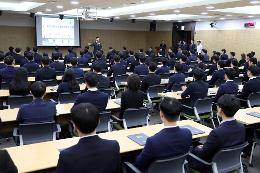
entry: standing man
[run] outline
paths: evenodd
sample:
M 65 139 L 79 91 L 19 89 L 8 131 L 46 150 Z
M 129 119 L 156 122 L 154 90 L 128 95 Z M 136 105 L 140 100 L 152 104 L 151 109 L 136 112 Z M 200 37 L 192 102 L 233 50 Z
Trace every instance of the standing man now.
M 164 40 L 163 39 L 160 45 L 160 50 L 161 48 L 164 53 L 165 53 L 167 48 L 167 46 Z
M 201 43 L 201 40 L 198 40 L 197 43 L 197 53 L 200 54 L 201 54 L 203 47 Z
M 102 44 L 100 42 L 100 38 L 98 37 L 96 37 L 96 39 L 94 43 L 90 44 L 89 45 L 89 46 L 94 47 L 94 51 L 93 52 L 95 57 L 97 52 L 102 50 Z

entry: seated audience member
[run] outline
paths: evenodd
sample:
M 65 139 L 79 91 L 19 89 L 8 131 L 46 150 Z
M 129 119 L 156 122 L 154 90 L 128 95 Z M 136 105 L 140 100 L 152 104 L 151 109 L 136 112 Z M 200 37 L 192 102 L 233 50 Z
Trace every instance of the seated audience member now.
M 20 123 L 34 123 L 47 122 L 51 122 L 55 120 L 56 114 L 56 106 L 54 102 L 50 101 L 44 101 L 43 98 L 45 94 L 46 90 L 46 86 L 43 82 L 39 81 L 33 83 L 30 88 L 32 96 L 33 94 L 34 99 L 31 103 L 22 105 L 19 110 L 17 117 L 17 121 Z
M 169 83 L 167 87 L 168 92 L 169 91 L 172 90 L 173 85 L 178 84 L 184 83 L 185 81 L 185 76 L 181 71 L 181 65 L 180 63 L 176 63 L 174 67 L 174 69 L 176 73 L 173 74 L 169 79 Z
M 49 68 L 50 59 L 47 57 L 43 57 L 42 61 L 43 67 L 43 68 L 37 70 L 36 75 L 36 80 L 38 81 L 49 80 L 56 79 L 56 73 L 55 69 L 54 69 L 50 67 Z
M 78 64 L 82 66 L 88 66 L 88 64 L 90 60 L 91 56 L 90 58 L 89 54 L 87 54 L 83 51 L 80 51 L 80 55 L 81 55 L 78 59 Z
M 27 70 L 25 68 L 21 67 L 16 70 L 14 79 L 10 82 L 9 87 L 9 91 L 10 95 L 17 95 L 24 96 L 30 94 L 30 85 L 28 81 Z
M 16 48 L 15 51 L 16 53 L 14 57 L 15 61 L 16 66 L 17 65 L 21 65 L 22 66 L 28 62 L 28 61 L 22 54 L 21 56 L 22 53 L 20 48 Z
M 211 75 L 216 71 L 218 70 L 217 65 L 219 61 L 219 56 L 215 55 L 214 54 L 211 58 L 213 63 L 210 65 L 209 71 L 209 75 Z
M 121 98 L 121 104 L 120 119 L 124 118 L 123 117 L 123 115 L 126 109 L 131 108 L 135 108 L 137 109 L 143 107 L 143 102 L 146 97 L 146 95 L 141 91 L 140 90 L 141 82 L 139 76 L 135 74 L 131 74 L 127 79 L 127 87 L 126 91 L 123 92 Z
M 27 56 L 28 53 L 32 53 L 31 50 L 31 48 L 27 46 L 25 51 L 24 52 L 24 57 L 28 57 Z
M 188 58 L 189 62 L 193 61 L 197 61 L 197 56 L 195 51 L 193 50 L 190 51 L 190 56 Z
M 57 91 L 59 93 L 71 93 L 75 92 L 80 91 L 80 87 L 78 81 L 76 79 L 74 74 L 72 70 L 68 69 L 69 70 L 66 70 L 63 76 L 62 81 L 59 85 Z
M 155 73 L 158 75 L 167 74 L 171 73 L 170 72 L 170 68 L 167 66 L 167 62 L 168 62 L 166 58 L 163 58 L 162 61 L 162 67 L 158 68 Z
M 183 90 L 183 91 L 181 95 L 182 98 L 187 98 L 188 96 L 190 97 L 190 101 L 189 106 L 193 106 L 196 101 L 200 98 L 204 98 L 207 97 L 208 91 L 208 84 L 202 80 L 204 76 L 205 75 L 203 70 L 198 68 L 193 70 L 193 77 L 195 81 L 194 81 L 191 83 L 186 87 L 184 85 Z
M 184 128 L 180 128 L 177 124 L 180 114 L 182 105 L 175 99 L 166 98 L 162 100 L 160 107 L 160 117 L 164 125 L 164 129 L 159 132 L 153 136 L 148 138 L 144 147 L 142 151 L 136 159 L 135 164 L 141 171 L 146 171 L 153 162 L 157 160 L 166 159 L 188 153 L 192 144 L 192 135 L 189 130 Z
M 149 69 L 149 74 L 144 77 L 142 81 L 141 89 L 143 92 L 147 92 L 147 91 L 150 86 L 157 85 L 161 84 L 161 77 L 159 75 L 155 74 L 155 69 L 156 71 L 157 66 L 156 64 L 152 62 L 151 64 L 150 62 Z
M 113 48 L 110 46 L 108 52 L 106 56 L 106 60 L 107 59 L 110 61 L 115 54 L 113 53 L 115 53 Z
M 246 56 L 244 52 L 242 55 L 241 53 L 241 61 L 240 59 L 238 66 L 239 64 L 239 68 L 240 66 L 244 66 L 244 65 L 246 62 Z
M 69 46 L 67 55 L 65 55 L 64 60 L 64 64 L 69 64 L 71 62 L 72 58 L 76 58 L 77 56 L 78 55 L 74 52 L 72 47 L 70 47 Z
M 145 63 L 145 56 L 142 54 L 139 55 L 139 60 L 140 64 L 135 67 L 134 72 L 135 74 L 140 75 L 145 75 L 149 74 L 149 70 L 147 65 Z
M 218 85 L 222 83 L 223 83 L 224 79 L 224 77 L 225 73 L 224 68 L 226 64 L 225 61 L 219 61 L 217 65 L 217 68 L 218 70 L 214 72 L 211 79 L 208 83 L 210 84 L 208 85 Z
M 9 53 L 8 51 L 5 55 L 5 57 L 10 56 L 14 57 L 16 54 L 14 51 L 14 47 L 10 46 L 9 49 Z
M 63 59 L 63 56 L 61 51 L 60 51 L 58 46 L 57 45 L 54 49 L 54 51 L 52 53 L 52 58 L 54 53 L 55 54 L 58 53 L 59 57 L 59 59 Z
M 137 61 L 134 55 L 134 51 L 130 51 L 129 54 L 129 56 L 126 60 L 129 67 L 130 65 L 130 67 L 129 71 L 132 72 L 133 72 L 136 65 L 137 65 Z
M 96 56 L 97 60 L 93 62 L 92 67 L 92 69 L 95 65 L 99 65 L 102 69 L 102 70 L 106 70 L 107 68 L 106 60 L 107 59 L 103 58 L 103 53 L 100 51 L 99 50 L 96 54 Z
M 33 56 L 34 58 L 33 53 L 30 52 L 26 53 L 26 57 L 28 60 L 28 62 L 22 66 L 27 69 L 28 72 L 35 72 L 40 68 L 39 65 L 40 64 L 35 63 L 33 58 Z
M 110 82 L 109 78 L 108 78 L 101 73 L 101 67 L 98 65 L 97 65 L 93 67 L 94 72 L 97 73 L 97 83 L 98 81 L 97 88 L 100 89 L 106 89 L 110 88 Z
M 253 57 L 251 59 L 250 57 L 248 62 L 249 66 L 255 65 L 254 66 L 258 65 L 257 64 L 257 58 Z
M 256 92 L 260 92 L 260 79 L 258 78 L 256 77 L 258 77 L 260 73 L 260 69 L 256 66 L 250 66 L 247 71 L 247 75 L 249 78 L 249 80 L 244 84 L 241 94 L 242 99 L 248 100 L 247 99 L 248 97 L 251 93 Z
M 203 70 L 206 70 L 207 67 L 204 63 L 204 56 L 202 55 L 198 55 L 197 61 L 198 63 L 196 66 L 196 68 L 199 68 Z
M 220 86 L 215 97 L 215 102 L 217 102 L 220 97 L 225 94 L 237 94 L 238 92 L 238 85 L 233 81 L 236 76 L 236 71 L 232 68 L 228 68 L 226 69 L 225 70 L 225 80 L 226 82 Z
M 234 146 L 239 145 L 245 142 L 245 127 L 234 119 L 234 116 L 240 108 L 240 103 L 238 99 L 234 96 L 226 94 L 220 97 L 217 104 L 217 113 L 219 117 L 221 117 L 222 121 L 220 125 L 215 129 L 211 131 L 205 143 L 194 148 L 192 153 L 205 161 L 210 162 L 215 154 L 221 149 Z M 190 158 L 189 163 L 190 167 L 194 168 L 199 171 L 205 173 L 211 172 L 211 167 L 208 167 L 195 160 Z
M 117 55 L 115 55 L 114 60 L 115 64 L 113 65 L 112 66 L 108 72 L 108 74 L 106 75 L 111 76 L 113 73 L 113 77 L 117 77 L 115 76 L 126 74 L 127 66 L 120 63 L 120 57 Z
M 72 58 L 71 61 L 71 65 L 72 65 L 71 69 L 73 72 L 76 78 L 83 78 L 84 77 L 84 73 L 83 69 L 79 68 L 78 66 L 78 62 L 77 58 Z
M 221 50 L 222 53 L 220 57 L 221 62 L 222 61 L 224 61 L 228 60 L 229 57 L 228 56 L 226 53 L 226 50 L 224 49 Z
M 0 70 L 0 75 L 2 83 L 3 82 L 10 82 L 15 76 L 16 70 L 14 66 L 13 67 L 14 62 L 14 58 L 11 56 L 7 56 L 6 58 L 5 56 L 4 62 L 7 66 L 4 68 Z
M 39 52 L 37 47 L 35 47 L 33 48 L 34 62 L 36 63 L 40 65 L 41 65 L 42 57 L 43 57 Z
M 94 57 L 93 52 L 92 53 L 89 49 L 90 47 L 89 46 L 85 46 L 84 50 L 85 54 L 87 54 L 90 58 Z
M 0 172 L 3 173 L 18 173 L 17 167 L 16 167 L 9 154 L 6 150 L 0 150 Z
M 99 112 L 97 108 L 93 105 L 89 103 L 81 103 L 71 109 L 71 118 L 76 130 L 80 137 L 79 142 L 75 145 L 60 152 L 57 168 L 57 173 L 81 173 L 85 172 L 108 173 L 120 173 L 120 150 L 119 145 L 117 141 L 108 140 L 100 138 L 96 133 L 96 129 L 99 123 Z
M 50 64 L 50 67 L 54 69 L 56 70 L 54 71 L 64 72 L 66 67 L 65 68 L 65 64 L 64 63 L 59 61 L 59 53 L 57 52 L 52 54 L 52 59 L 54 62 Z
M 231 62 L 231 66 L 230 64 L 231 68 L 233 68 L 236 72 L 236 76 L 234 77 L 239 77 L 240 71 L 238 67 L 238 60 L 236 59 L 232 59 Z
M 5 58 L 4 52 L 0 51 L 0 70 L 6 67 L 7 66 L 4 62 L 4 58 Z
M 207 54 L 207 50 L 206 49 L 202 49 L 202 54 L 200 55 L 203 55 L 203 62 L 209 62 L 209 55 Z
M 102 92 L 98 90 L 97 85 L 98 83 L 97 78 L 97 74 L 93 72 L 88 72 L 85 76 L 86 86 L 88 90 L 84 93 L 79 95 L 76 100 L 74 104 L 74 106 L 75 106 L 81 103 L 90 103 L 96 106 L 101 112 L 106 110 L 107 105 L 109 97 L 107 94 Z
M 190 67 L 186 64 L 187 58 L 186 56 L 182 55 L 180 58 L 181 70 L 182 68 L 181 72 L 183 73 L 188 72 L 189 68 Z

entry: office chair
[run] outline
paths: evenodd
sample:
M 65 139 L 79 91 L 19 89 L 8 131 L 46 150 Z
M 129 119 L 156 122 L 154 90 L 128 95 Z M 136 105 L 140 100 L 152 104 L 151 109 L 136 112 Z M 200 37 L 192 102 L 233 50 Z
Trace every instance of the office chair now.
M 253 143 L 250 155 L 249 164 L 249 166 L 253 167 L 251 166 L 253 166 L 252 161 L 255 147 L 257 146 L 255 145 L 260 145 L 260 129 L 256 129 L 255 132 L 254 142 Z
M 247 103 L 249 108 L 256 107 L 260 106 L 260 92 L 254 92 L 256 93 L 252 93 L 248 96 Z
M 75 92 L 73 93 L 60 93 L 58 99 L 59 103 L 61 104 L 74 103 L 78 95 L 82 93 L 80 92 Z
M 47 86 L 56 86 L 57 84 L 57 80 L 55 79 L 52 79 L 48 80 L 43 80 L 42 83 L 43 81 L 46 85 Z
M 100 115 L 100 121 L 96 129 L 97 134 L 98 133 L 103 132 L 108 132 L 112 131 L 111 128 L 111 119 L 110 121 L 111 112 L 107 111 L 103 112 L 101 112 Z
M 22 96 L 18 96 L 12 95 L 14 96 L 9 96 L 7 100 L 7 103 L 6 107 L 7 105 L 9 109 L 18 108 L 22 105 L 25 104 L 31 103 L 33 101 L 33 97 L 32 95 Z
M 126 82 L 129 75 L 127 74 L 123 75 L 120 75 L 115 77 L 115 86 L 117 90 L 119 90 L 123 88 L 124 86 L 123 87 L 122 82 Z

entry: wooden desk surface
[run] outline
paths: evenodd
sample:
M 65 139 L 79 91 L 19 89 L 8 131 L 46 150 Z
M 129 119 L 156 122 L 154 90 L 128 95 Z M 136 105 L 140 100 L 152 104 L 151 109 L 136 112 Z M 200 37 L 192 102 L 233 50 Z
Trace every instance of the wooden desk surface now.
M 17 113 L 18 115 L 19 108 L 14 108 L 16 109 L 10 109 L 0 110 L 0 118 L 2 122 L 9 122 L 16 121 Z M 56 105 L 57 112 L 57 116 L 60 115 L 69 114 L 71 109 L 73 105 L 73 103 L 68 103 L 70 104 L 60 104 Z M 112 99 L 108 101 L 107 108 L 105 109 L 109 110 L 118 109 L 120 108 L 120 105 L 115 103 L 114 100 L 115 99 Z
M 80 138 L 70 138 L 66 139 L 34 144 L 30 145 L 8 148 L 6 148 L 18 169 L 19 172 L 30 172 L 39 170 L 43 170 L 49 168 L 55 168 L 57 164 L 59 155 L 59 150 L 67 148 L 77 143 Z M 149 136 L 153 135 L 160 131 L 164 125 L 160 124 L 158 125 L 154 125 L 137 128 L 118 131 L 110 132 L 99 134 L 100 137 L 105 139 L 116 140 L 119 142 L 120 148 L 120 153 L 125 153 L 142 149 L 143 147 L 130 140 L 127 136 L 134 134 L 143 133 Z M 179 121 L 178 124 L 179 126 L 188 125 L 197 128 L 205 132 L 204 134 L 198 135 L 194 135 L 192 139 L 209 136 L 208 135 L 212 129 L 205 126 L 197 123 L 190 120 L 186 120 L 184 121 Z
M 247 113 L 254 112 L 259 112 L 260 114 L 260 107 L 256 107 L 254 108 L 240 109 L 235 115 L 235 119 L 242 123 L 246 125 L 250 125 L 260 123 L 260 118 L 252 117 L 254 116 L 247 115 Z

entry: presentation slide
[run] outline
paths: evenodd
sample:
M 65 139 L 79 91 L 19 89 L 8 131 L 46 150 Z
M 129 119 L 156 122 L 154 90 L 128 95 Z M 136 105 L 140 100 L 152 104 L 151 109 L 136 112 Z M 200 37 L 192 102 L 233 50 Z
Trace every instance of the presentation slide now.
M 36 16 L 36 28 L 37 42 L 37 46 L 80 46 L 80 34 L 79 21 L 73 18 L 65 18 L 64 16 L 63 20 L 59 19 L 59 17 L 43 16 Z

